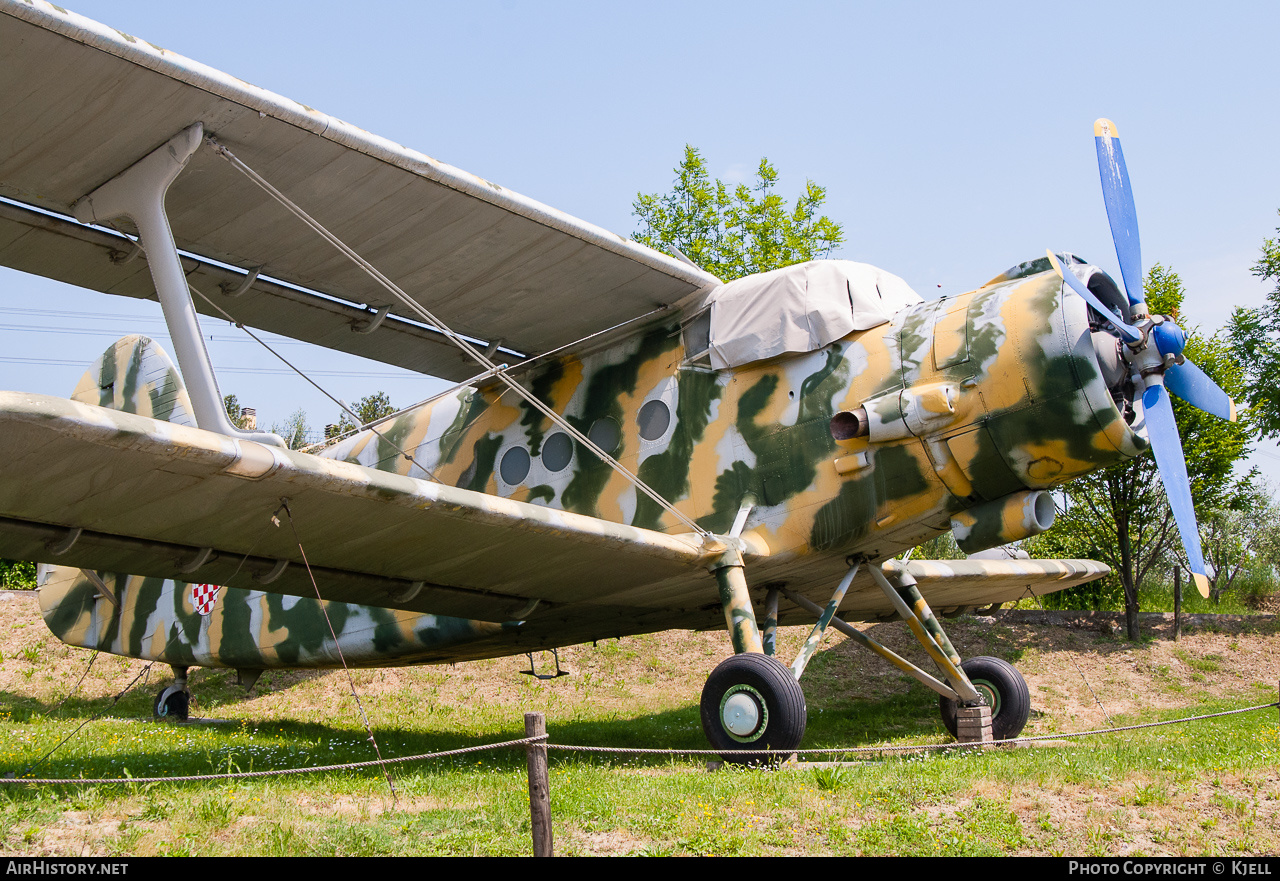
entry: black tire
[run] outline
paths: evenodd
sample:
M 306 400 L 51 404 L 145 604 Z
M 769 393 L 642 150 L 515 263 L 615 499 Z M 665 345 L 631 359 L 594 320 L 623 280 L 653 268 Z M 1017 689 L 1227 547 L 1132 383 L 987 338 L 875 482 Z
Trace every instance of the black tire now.
M 749 749 L 766 749 L 788 754 L 799 747 L 807 722 L 807 711 L 803 691 L 790 670 L 775 658 L 757 653 L 745 653 L 730 657 L 718 665 L 706 680 L 701 699 L 701 719 L 707 739 L 716 750 Z M 735 704 L 747 710 L 747 716 L 737 715 L 738 733 L 730 730 L 726 721 L 726 702 L 736 697 Z M 728 754 L 723 756 L 727 762 L 746 765 L 763 763 L 759 757 Z M 743 731 L 741 718 L 748 718 L 752 711 L 758 716 L 754 729 Z
M 158 694 L 153 709 L 156 718 L 182 722 L 187 721 L 189 716 L 189 695 L 187 691 L 176 686 L 168 686 Z
M 1030 710 L 1029 689 L 1023 677 L 1012 665 L 998 658 L 979 656 L 962 662 L 961 667 L 977 690 L 986 697 L 992 708 L 992 735 L 995 740 L 1011 739 L 1021 734 L 1029 718 Z M 957 701 L 940 696 L 939 703 L 943 724 L 954 737 L 957 733 Z

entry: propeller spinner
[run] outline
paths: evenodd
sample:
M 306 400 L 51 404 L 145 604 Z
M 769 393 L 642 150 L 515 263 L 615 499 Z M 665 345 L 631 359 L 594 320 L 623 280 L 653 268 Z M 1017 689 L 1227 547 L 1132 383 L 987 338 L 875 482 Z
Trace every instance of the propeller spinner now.
M 1128 315 L 1118 316 L 1090 291 L 1083 282 L 1050 251 L 1050 264 L 1069 286 L 1113 326 L 1124 343 L 1125 360 L 1144 380 L 1142 399 L 1148 435 L 1197 588 L 1204 597 L 1210 595 L 1190 489 L 1185 457 L 1175 421 L 1169 391 L 1196 408 L 1233 422 L 1237 418 L 1234 402 L 1207 374 L 1182 355 L 1186 333 L 1168 316 L 1148 315 L 1143 290 L 1140 245 L 1135 206 L 1116 126 L 1108 119 L 1099 119 L 1093 126 L 1104 199 L 1129 306 Z

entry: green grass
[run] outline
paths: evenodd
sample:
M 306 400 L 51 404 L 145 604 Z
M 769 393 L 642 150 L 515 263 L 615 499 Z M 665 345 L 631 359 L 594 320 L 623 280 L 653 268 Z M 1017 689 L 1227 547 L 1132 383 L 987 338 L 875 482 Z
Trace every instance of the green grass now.
M 1110 853 L 1114 844 L 1098 824 L 1084 827 L 1073 844 L 1061 837 L 1063 830 L 1021 819 L 1014 803 L 1035 793 L 1102 788 L 1139 807 L 1168 804 L 1229 777 L 1247 782 L 1214 793 L 1212 807 L 1249 842 L 1258 831 L 1259 798 L 1249 795 L 1248 781 L 1272 776 L 1280 757 L 1273 718 L 1256 714 L 1176 729 L 1044 750 L 933 753 L 811 772 L 702 771 L 698 762 L 595 757 L 553 752 L 551 762 L 552 803 L 562 853 L 587 852 L 610 840 L 625 849 L 658 853 L 742 855 L 780 853 L 982 855 L 1034 852 Z M 20 853 L 74 811 L 85 830 L 100 828 L 100 852 L 187 855 L 520 855 L 529 851 L 528 805 L 523 757 L 500 751 L 394 771 L 399 806 L 391 806 L 385 781 L 373 771 L 243 782 L 4 788 L 0 808 L 7 851 Z M 187 774 L 367 759 L 370 753 L 359 732 L 346 728 L 292 724 L 271 728 L 168 726 L 106 720 L 93 723 L 38 770 L 48 775 Z M 23 766 L 78 722 L 71 719 L 8 726 L 2 746 L 8 767 Z M 383 751 L 400 752 L 438 745 L 404 730 L 382 735 Z M 1206 841 L 1194 823 L 1191 832 L 1179 837 L 1172 852 L 1198 852 Z M 818 719 L 809 741 L 828 744 L 837 729 Z M 473 729 L 467 740 L 501 739 L 519 732 Z M 618 720 L 611 740 L 629 740 L 633 726 Z M 1209 701 L 1198 709 L 1212 711 L 1227 705 Z M 1241 852 L 1227 841 L 1223 852 Z
M 562 854 L 759 855 L 1253 854 L 1277 852 L 1280 746 L 1274 710 L 1030 749 L 917 753 L 834 767 L 707 773 L 705 760 L 551 751 L 550 780 L 557 851 Z M 381 773 L 368 770 L 249 780 L 47 786 L 0 785 L 0 847 L 13 854 L 268 855 L 522 855 L 531 852 L 524 754 L 503 749 L 394 768 L 395 802 Z M 370 759 L 372 751 L 338 675 L 267 674 L 256 697 L 244 698 L 224 672 L 193 670 L 199 713 L 226 721 L 178 726 L 148 721 L 154 682 L 76 730 L 110 704 L 110 689 L 90 687 L 46 716 L 87 662 L 87 654 L 42 644 L 41 656 L 63 680 L 12 687 L 0 704 L 0 770 L 24 776 L 166 776 L 299 767 Z M 703 748 L 696 701 L 701 672 L 676 664 L 670 644 L 638 638 L 572 655 L 573 676 L 547 684 L 520 677 L 515 659 L 436 669 L 355 673 L 384 756 L 424 753 L 521 737 L 525 709 L 544 709 L 554 743 Z M 892 675 L 871 689 L 851 662 L 850 645 L 839 643 L 820 654 L 805 679 L 810 709 L 806 747 L 945 742 L 932 692 Z M 1210 712 L 1275 699 L 1274 686 L 1224 679 L 1219 689 L 1186 688 L 1175 669 L 1151 678 L 1152 703 L 1168 705 L 1116 717 L 1121 724 Z M 1043 631 L 1031 639 L 1003 628 L 969 632 L 957 623 L 970 652 L 997 652 L 1022 661 L 1029 674 L 1050 661 Z M 1106 638 L 1074 632 L 1063 639 L 1156 671 L 1158 644 L 1120 645 Z M 1224 676 L 1229 654 L 1185 640 L 1174 653 L 1196 675 Z M 1070 729 L 1054 689 L 1036 687 L 1034 701 L 1043 712 L 1029 733 Z M 137 664 L 99 659 L 122 683 Z M 637 678 L 661 668 L 671 680 L 642 689 Z M 1275 635 L 1245 635 L 1236 643 L 1253 652 Z M 1070 690 L 1052 665 L 1045 682 Z M 1101 680 L 1094 684 L 1109 702 L 1121 699 Z M 35 761 L 68 736 L 46 761 Z
M 1192 583 L 1184 582 L 1181 609 L 1184 614 L 1257 615 L 1258 611 L 1249 604 L 1249 591 L 1237 589 L 1224 593 L 1216 605 L 1212 599 L 1201 597 Z M 1171 614 L 1175 611 L 1172 584 L 1152 581 L 1140 587 L 1138 593 L 1138 605 L 1141 613 L 1158 613 Z M 1123 594 L 1116 592 L 1112 600 L 1102 604 L 1096 609 L 1077 603 L 1074 608 L 1101 611 L 1124 612 Z M 1059 609 L 1058 605 L 1049 602 L 1026 598 L 1004 608 L 1037 609 L 1043 606 Z M 1268 584 L 1263 592 L 1269 592 L 1274 588 Z

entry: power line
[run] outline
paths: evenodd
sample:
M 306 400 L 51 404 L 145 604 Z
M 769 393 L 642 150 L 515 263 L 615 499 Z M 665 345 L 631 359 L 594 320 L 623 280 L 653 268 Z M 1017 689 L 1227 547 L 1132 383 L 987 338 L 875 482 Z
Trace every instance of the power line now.
M 136 333 L 136 328 L 124 329 L 69 328 L 53 326 L 13 324 L 0 324 L 0 330 L 42 333 L 52 333 L 62 335 L 93 335 L 118 338 Z M 234 343 L 239 344 L 253 341 L 236 336 L 219 336 L 207 333 L 203 335 L 207 341 L 223 343 Z M 271 340 L 276 344 L 308 346 L 314 344 L 286 337 Z M 146 335 L 160 339 L 170 339 L 168 332 L 150 332 Z
M 376 371 L 308 370 L 310 374 L 323 376 L 340 377 L 429 380 L 428 376 L 408 371 L 402 372 Z M 21 363 L 52 366 L 64 366 L 79 367 L 87 370 L 91 365 L 79 360 L 47 359 L 30 357 L 0 356 L 0 362 L 11 363 Z M 219 367 L 218 373 L 267 374 L 294 375 L 293 371 L 279 368 Z

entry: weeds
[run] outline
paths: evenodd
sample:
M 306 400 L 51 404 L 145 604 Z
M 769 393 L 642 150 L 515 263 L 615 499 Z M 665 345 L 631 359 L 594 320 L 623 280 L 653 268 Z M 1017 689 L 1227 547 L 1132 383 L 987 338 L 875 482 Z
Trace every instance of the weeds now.
M 845 769 L 839 765 L 827 767 L 815 768 L 812 772 L 815 784 L 821 791 L 833 791 L 841 788 L 845 782 Z

